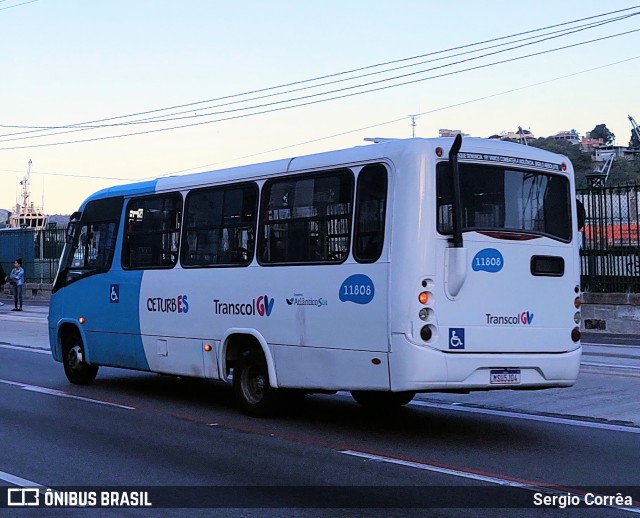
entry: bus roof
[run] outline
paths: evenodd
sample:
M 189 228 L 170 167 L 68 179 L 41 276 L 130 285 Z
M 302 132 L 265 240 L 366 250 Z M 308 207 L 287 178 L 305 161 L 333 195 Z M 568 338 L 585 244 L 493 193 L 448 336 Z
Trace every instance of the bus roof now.
M 454 137 L 433 138 L 383 139 L 367 139 L 369 143 L 349 148 L 278 160 L 235 167 L 161 178 L 111 187 L 93 193 L 83 203 L 81 209 L 91 200 L 117 196 L 131 196 L 149 194 L 167 189 L 179 190 L 229 181 L 252 180 L 282 173 L 328 167 L 336 168 L 360 162 L 392 158 L 412 151 L 416 153 L 434 152 L 439 146 L 444 152 L 442 157 L 446 159 Z M 507 163 L 507 158 L 525 158 L 523 162 L 514 162 L 521 166 L 559 170 L 560 163 L 571 164 L 566 157 L 540 149 L 516 143 L 473 137 L 464 137 L 462 144 L 460 161 L 487 161 Z M 552 164 L 557 167 L 545 167 L 540 164 Z

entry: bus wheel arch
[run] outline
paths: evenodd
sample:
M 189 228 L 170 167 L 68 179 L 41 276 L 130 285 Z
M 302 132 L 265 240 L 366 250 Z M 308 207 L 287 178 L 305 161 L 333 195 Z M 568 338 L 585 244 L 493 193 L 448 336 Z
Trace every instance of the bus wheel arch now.
M 282 391 L 278 390 L 275 379 L 272 359 L 265 342 L 252 333 L 235 333 L 228 336 L 223 343 L 224 373 L 228 374 L 233 368 L 233 388 L 236 399 L 244 411 L 249 415 L 256 417 L 265 417 L 277 413 L 282 404 Z
M 231 371 L 239 360 L 249 352 L 254 355 L 262 355 L 266 361 L 270 383 L 273 388 L 278 388 L 277 375 L 276 377 L 275 364 L 271 352 L 264 337 L 252 329 L 230 329 L 224 336 L 221 342 L 221 351 L 219 357 L 219 372 L 223 374 L 221 378 L 226 381 Z
M 99 367 L 88 363 L 85 352 L 85 345 L 79 329 L 73 324 L 67 323 L 60 326 L 59 339 L 61 348 L 63 365 L 65 374 L 71 383 L 81 385 L 86 385 L 92 382 L 96 377 Z

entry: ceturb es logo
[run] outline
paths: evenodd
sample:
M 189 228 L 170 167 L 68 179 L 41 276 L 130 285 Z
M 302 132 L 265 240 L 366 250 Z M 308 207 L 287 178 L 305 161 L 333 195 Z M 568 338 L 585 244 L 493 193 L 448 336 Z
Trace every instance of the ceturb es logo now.
M 175 297 L 164 298 L 160 297 L 151 297 L 147 299 L 147 310 L 150 312 L 175 313 L 186 314 L 189 310 L 188 298 L 186 294 Z

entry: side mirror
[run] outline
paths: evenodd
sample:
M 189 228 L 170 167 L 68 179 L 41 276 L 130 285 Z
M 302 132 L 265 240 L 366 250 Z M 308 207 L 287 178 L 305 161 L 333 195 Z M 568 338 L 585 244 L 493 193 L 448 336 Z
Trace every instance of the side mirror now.
M 82 214 L 79 212 L 75 212 L 69 217 L 69 222 L 66 228 L 66 243 L 71 244 L 73 243 L 76 230 L 76 225 L 81 217 Z
M 70 223 L 67 225 L 66 232 L 66 243 L 68 244 L 72 244 L 74 239 L 75 225 L 74 223 Z

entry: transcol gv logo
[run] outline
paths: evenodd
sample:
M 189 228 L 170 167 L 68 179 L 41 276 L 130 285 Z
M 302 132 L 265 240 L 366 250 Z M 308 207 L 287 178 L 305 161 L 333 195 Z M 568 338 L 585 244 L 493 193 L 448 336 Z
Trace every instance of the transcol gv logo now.
M 512 315 L 495 315 L 488 313 L 486 315 L 486 323 L 489 325 L 531 325 L 533 321 L 534 314 L 528 311 L 525 311 L 518 314 Z
M 240 303 L 232 302 L 224 302 L 219 299 L 214 299 L 214 313 L 218 315 L 263 316 L 270 316 L 275 302 L 273 298 L 269 298 L 266 294 L 253 299 L 251 302 Z

